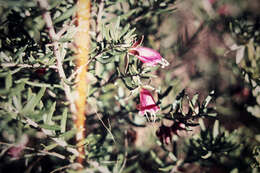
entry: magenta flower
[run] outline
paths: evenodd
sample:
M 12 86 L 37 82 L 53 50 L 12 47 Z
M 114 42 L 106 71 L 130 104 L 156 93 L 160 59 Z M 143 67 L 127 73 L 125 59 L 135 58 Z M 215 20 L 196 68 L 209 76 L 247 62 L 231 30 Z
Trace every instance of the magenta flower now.
M 156 104 L 152 95 L 147 89 L 142 88 L 140 92 L 140 103 L 137 107 L 138 111 L 139 109 L 139 114 L 142 115 L 147 115 L 146 113 L 148 112 L 152 114 L 152 116 L 153 114 L 155 119 L 155 114 L 159 109 L 160 111 L 160 107 L 156 105 Z
M 145 64 L 149 66 L 156 66 L 154 65 L 161 64 L 163 68 L 164 67 L 169 65 L 168 61 L 163 58 L 162 57 L 159 52 L 156 51 L 150 48 L 138 46 L 134 47 L 132 47 L 129 51 L 130 54 L 135 56 L 141 61 Z

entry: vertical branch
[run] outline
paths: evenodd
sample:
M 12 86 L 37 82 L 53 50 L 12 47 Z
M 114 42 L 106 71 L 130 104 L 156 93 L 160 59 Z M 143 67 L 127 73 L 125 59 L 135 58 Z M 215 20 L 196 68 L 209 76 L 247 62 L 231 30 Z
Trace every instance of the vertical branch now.
M 39 7 L 43 10 L 43 12 L 42 16 L 48 30 L 48 33 L 53 45 L 54 49 L 54 55 L 56 59 L 57 64 L 57 68 L 59 76 L 61 80 L 61 85 L 63 86 L 65 94 L 67 101 L 69 101 L 70 105 L 70 108 L 71 112 L 75 112 L 76 110 L 75 103 L 74 105 L 73 98 L 71 92 L 70 86 L 65 83 L 66 76 L 62 65 L 63 57 L 62 58 L 59 48 L 60 50 L 60 47 L 58 41 L 60 39 L 58 35 L 56 34 L 51 17 L 49 10 L 48 12 L 49 5 L 47 0 L 38 0 Z
M 89 34 L 90 26 L 90 7 L 91 1 L 89 0 L 78 0 L 77 9 L 77 32 L 75 36 L 75 42 L 77 50 L 76 49 L 77 63 L 77 69 L 79 69 L 79 73 L 78 73 L 76 78 L 77 84 L 76 91 L 77 89 L 77 94 L 76 105 L 77 109 L 76 113 L 76 117 L 75 124 L 76 122 L 77 132 L 76 139 L 79 144 L 85 137 L 85 109 L 87 94 L 87 79 L 86 77 L 88 56 L 90 49 L 90 38 Z M 84 147 L 85 146 L 81 145 L 77 147 L 80 154 L 78 158 L 78 162 L 82 164 L 84 157 Z
M 79 71 L 76 78 L 77 84 L 76 88 L 78 97 L 76 99 L 74 104 L 74 102 L 70 87 L 65 83 L 66 77 L 62 64 L 63 58 L 60 52 L 60 48 L 58 40 L 60 39 L 60 35 L 56 33 L 51 17 L 50 13 L 48 10 L 49 5 L 47 0 L 38 0 L 39 7 L 43 10 L 43 15 L 42 15 L 47 27 L 49 36 L 52 42 L 54 49 L 54 53 L 57 63 L 57 67 L 62 86 L 63 86 L 66 98 L 69 102 L 71 111 L 74 115 L 75 122 L 77 130 L 76 140 L 79 143 L 84 140 L 85 136 L 85 108 L 87 93 L 87 81 L 86 77 L 88 56 L 90 47 L 90 39 L 89 35 L 90 23 L 90 0 L 78 0 L 77 19 L 77 32 L 75 36 L 75 42 L 77 50 L 76 49 L 77 63 L 77 71 Z M 78 162 L 82 164 L 84 157 L 84 146 L 80 145 L 77 149 L 79 153 Z

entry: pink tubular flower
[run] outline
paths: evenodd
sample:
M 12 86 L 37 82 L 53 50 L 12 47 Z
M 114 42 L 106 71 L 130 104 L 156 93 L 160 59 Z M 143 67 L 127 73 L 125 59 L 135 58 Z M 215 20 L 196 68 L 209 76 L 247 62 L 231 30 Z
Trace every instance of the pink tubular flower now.
M 155 118 L 155 114 L 159 109 L 160 111 L 160 107 L 156 105 L 156 104 L 152 95 L 147 89 L 142 88 L 140 92 L 140 103 L 137 107 L 138 111 L 139 109 L 139 114 L 142 115 L 146 115 L 147 112 L 151 113 Z
M 154 66 L 158 64 L 161 64 L 163 68 L 164 67 L 169 65 L 168 61 L 163 58 L 162 57 L 159 52 L 156 51 L 150 48 L 144 47 L 137 45 L 135 45 L 136 43 L 134 45 L 129 51 L 130 54 L 135 56 L 141 61 L 147 65 L 150 66 Z

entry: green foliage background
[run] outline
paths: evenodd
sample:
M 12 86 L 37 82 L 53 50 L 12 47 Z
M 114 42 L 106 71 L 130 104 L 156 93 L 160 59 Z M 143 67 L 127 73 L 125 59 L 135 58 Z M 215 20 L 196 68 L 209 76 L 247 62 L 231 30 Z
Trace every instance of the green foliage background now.
M 0 0 L 0 7 L 0 158 L 0 172 L 79 172 L 157 172 L 258 172 L 260 163 L 259 137 L 260 97 L 260 46 L 259 13 L 256 7 L 260 3 L 256 0 L 245 1 L 239 0 L 206 0 L 194 1 L 146 0 L 142 1 L 126 0 L 92 0 L 91 25 L 91 51 L 88 66 L 88 77 L 89 83 L 86 113 L 87 139 L 80 144 L 76 144 L 75 139 L 76 131 L 68 102 L 65 96 L 62 80 L 73 90 L 75 86 L 75 66 L 72 39 L 76 30 L 74 24 L 76 5 L 73 0 L 48 1 L 54 28 L 61 35 L 58 41 L 66 79 L 60 79 L 53 50 L 53 46 L 42 16 L 43 12 L 36 1 L 11 0 L 5 1 Z M 127 52 L 134 42 L 144 36 L 142 45 L 157 50 L 171 64 L 165 68 L 146 66 Z M 138 92 L 139 86 L 144 86 L 152 91 L 161 110 L 157 115 L 157 122 L 152 122 L 139 115 L 136 107 L 140 102 Z M 182 122 L 186 126 L 173 134 L 165 133 L 173 138 L 167 146 L 155 133 L 163 126 L 169 127 Z M 86 162 L 80 166 L 76 161 L 76 145 L 84 145 L 86 153 Z M 16 157 L 9 151 L 22 146 L 22 150 Z

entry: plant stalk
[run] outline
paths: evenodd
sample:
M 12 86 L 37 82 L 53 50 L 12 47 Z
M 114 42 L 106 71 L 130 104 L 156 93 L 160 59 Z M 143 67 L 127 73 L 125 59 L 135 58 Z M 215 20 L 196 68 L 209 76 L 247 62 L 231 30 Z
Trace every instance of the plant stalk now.
M 76 118 L 75 122 L 77 130 L 77 132 L 76 139 L 78 144 L 82 142 L 85 138 L 86 129 L 85 124 L 86 118 L 85 113 L 88 83 L 87 85 L 87 70 L 88 66 L 86 65 L 88 61 L 89 57 L 90 47 L 90 37 L 89 33 L 90 27 L 90 13 L 91 1 L 89 0 L 78 0 L 77 5 L 77 19 L 76 23 L 77 25 L 77 33 L 75 34 L 76 56 L 77 56 L 76 60 L 77 68 L 76 70 L 79 70 L 79 73 L 77 73 L 76 82 L 77 80 L 76 87 L 77 92 L 76 105 L 77 110 L 76 113 Z M 83 163 L 85 157 L 84 146 L 85 145 L 78 145 L 78 151 L 80 154 L 78 158 L 78 163 Z

